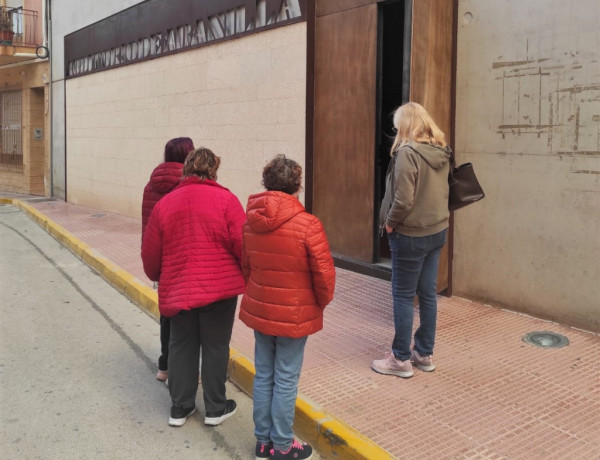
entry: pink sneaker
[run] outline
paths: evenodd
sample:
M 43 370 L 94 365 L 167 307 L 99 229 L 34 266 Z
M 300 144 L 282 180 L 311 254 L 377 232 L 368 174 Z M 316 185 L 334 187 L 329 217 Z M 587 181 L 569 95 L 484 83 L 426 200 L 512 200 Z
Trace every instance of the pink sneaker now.
M 413 376 L 412 366 L 410 360 L 400 361 L 395 358 L 392 351 L 388 351 L 385 358 L 380 360 L 374 360 L 371 366 L 373 370 L 379 373 L 389 375 L 395 375 L 404 378 L 409 378 Z
M 412 350 L 410 361 L 418 368 L 423 371 L 427 372 L 431 372 L 435 370 L 435 366 L 433 363 L 431 355 L 425 356 L 421 356 L 416 350 Z
M 300 443 L 294 439 L 290 448 L 286 451 L 281 451 L 277 449 L 272 449 L 270 452 L 270 456 L 271 460 L 308 460 L 312 458 L 313 454 L 312 448 L 309 444 L 305 443 Z

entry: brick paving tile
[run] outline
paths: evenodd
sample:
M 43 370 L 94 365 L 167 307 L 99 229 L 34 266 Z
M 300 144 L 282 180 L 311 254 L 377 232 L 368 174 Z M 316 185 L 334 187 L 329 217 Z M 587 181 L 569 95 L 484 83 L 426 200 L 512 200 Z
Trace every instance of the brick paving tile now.
M 416 369 L 414 378 L 404 379 L 376 374 L 370 370 L 370 363 L 389 349 L 393 335 L 390 283 L 337 268 L 336 297 L 325 313 L 324 330 L 309 338 L 299 390 L 303 396 L 362 433 L 400 459 L 600 459 L 600 336 L 463 299 L 440 297 L 435 361 L 437 370 L 427 374 Z M 140 220 L 59 201 L 31 201 L 33 206 L 118 265 L 149 285 L 150 281 L 144 275 L 140 258 Z M 569 346 L 553 350 L 537 348 L 522 341 L 523 334 L 535 330 L 555 331 L 570 338 Z M 249 357 L 253 358 L 253 333 L 237 320 L 231 344 Z M 156 357 L 160 352 L 157 338 Z

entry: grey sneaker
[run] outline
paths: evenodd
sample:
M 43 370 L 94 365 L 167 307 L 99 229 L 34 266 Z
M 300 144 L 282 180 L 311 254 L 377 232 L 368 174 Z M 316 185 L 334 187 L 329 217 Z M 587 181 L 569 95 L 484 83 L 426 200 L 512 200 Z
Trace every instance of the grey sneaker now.
M 374 371 L 382 374 L 398 376 L 404 378 L 408 378 L 413 376 L 412 366 L 410 360 L 400 361 L 395 358 L 393 352 L 389 351 L 384 359 L 373 361 L 371 366 Z
M 431 372 L 435 370 L 435 365 L 433 364 L 432 355 L 425 356 L 421 356 L 416 350 L 412 350 L 410 361 L 418 368 L 423 371 L 427 372 Z

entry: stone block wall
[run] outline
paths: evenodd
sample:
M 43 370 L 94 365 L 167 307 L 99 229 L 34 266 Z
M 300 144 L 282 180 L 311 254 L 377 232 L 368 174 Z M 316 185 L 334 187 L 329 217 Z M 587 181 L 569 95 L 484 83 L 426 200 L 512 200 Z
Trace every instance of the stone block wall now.
M 68 201 L 133 216 L 140 215 L 142 192 L 152 170 L 163 158 L 164 145 L 170 138 L 184 136 L 192 138 L 196 147 L 208 147 L 222 158 L 218 181 L 236 194 L 244 206 L 249 194 L 262 190 L 260 183 L 263 165 L 277 153 L 283 153 L 305 165 L 306 23 L 298 23 L 176 54 L 72 79 L 66 80 L 66 111 L 67 197 Z

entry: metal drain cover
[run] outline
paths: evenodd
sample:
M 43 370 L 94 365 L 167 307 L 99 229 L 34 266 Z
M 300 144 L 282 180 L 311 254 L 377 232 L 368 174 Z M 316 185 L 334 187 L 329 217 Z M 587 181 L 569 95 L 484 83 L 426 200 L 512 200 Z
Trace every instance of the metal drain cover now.
M 102 213 L 96 213 L 98 214 L 93 214 L 89 217 L 96 218 L 100 218 L 106 216 L 106 214 Z
M 540 347 L 545 348 L 559 348 L 564 346 L 569 345 L 569 341 L 567 337 L 557 333 L 546 331 L 533 331 L 535 332 L 530 332 L 523 336 L 523 341 L 530 344 Z

